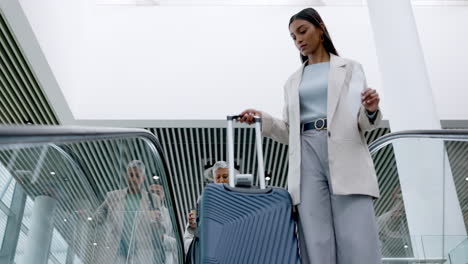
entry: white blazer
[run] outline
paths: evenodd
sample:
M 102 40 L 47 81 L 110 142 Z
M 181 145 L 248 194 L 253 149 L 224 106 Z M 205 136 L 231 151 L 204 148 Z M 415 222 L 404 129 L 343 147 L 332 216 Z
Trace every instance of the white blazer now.
M 376 128 L 382 119 L 380 108 L 375 123 L 371 124 L 366 114 L 365 108 L 361 104 L 361 91 L 368 87 L 362 67 L 359 63 L 330 54 L 330 67 L 328 85 L 327 112 L 328 126 L 328 150 L 331 182 L 333 194 L 340 195 L 361 194 L 379 198 L 379 190 L 374 166 L 364 136 L 364 132 Z M 300 192 L 301 145 L 299 88 L 305 63 L 287 80 L 284 89 L 284 97 L 285 101 L 282 120 L 273 117 L 267 113 L 262 112 L 262 134 L 285 144 L 289 144 L 289 156 L 288 189 L 292 197 L 294 204 L 299 204 L 301 199 Z

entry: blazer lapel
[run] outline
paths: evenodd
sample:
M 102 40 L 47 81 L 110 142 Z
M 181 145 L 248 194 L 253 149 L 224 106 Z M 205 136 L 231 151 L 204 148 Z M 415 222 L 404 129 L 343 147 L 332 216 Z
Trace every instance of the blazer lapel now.
M 291 80 L 289 94 L 289 105 L 294 108 L 290 110 L 290 118 L 289 116 L 290 122 L 291 122 L 294 117 L 298 117 L 298 120 L 300 120 L 300 106 L 299 91 L 299 87 L 302 77 L 303 70 L 305 64 L 302 64 L 302 65 L 294 74 Z
M 118 191 L 116 197 L 116 202 L 115 200 L 116 206 L 115 210 L 120 211 L 124 211 L 125 209 L 126 202 L 125 198 L 128 191 L 128 188 L 124 188 L 124 189 Z
M 342 59 L 341 57 L 330 54 L 330 67 L 328 83 L 328 88 L 327 111 L 327 118 L 330 125 L 331 123 L 337 107 L 346 76 L 346 60 Z

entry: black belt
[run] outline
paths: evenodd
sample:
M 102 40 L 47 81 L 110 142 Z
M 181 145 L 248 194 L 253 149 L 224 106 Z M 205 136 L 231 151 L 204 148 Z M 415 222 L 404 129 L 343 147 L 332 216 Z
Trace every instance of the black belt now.
M 301 125 L 301 130 L 303 131 L 312 130 L 310 129 L 321 130 L 326 130 L 327 128 L 327 118 L 321 118 L 314 121 L 307 123 Z

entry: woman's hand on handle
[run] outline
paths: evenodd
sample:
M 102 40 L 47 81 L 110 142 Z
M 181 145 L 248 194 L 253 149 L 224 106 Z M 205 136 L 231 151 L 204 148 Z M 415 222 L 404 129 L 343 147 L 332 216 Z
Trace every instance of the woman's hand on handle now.
M 361 94 L 361 100 L 362 104 L 367 111 L 371 113 L 376 112 L 379 106 L 380 99 L 379 95 L 375 89 L 367 88 Z
M 253 109 L 246 109 L 240 114 L 238 115 L 242 116 L 236 121 L 243 123 L 245 122 L 249 124 L 253 124 L 255 122 L 254 119 L 255 116 L 262 117 L 262 115 L 261 111 Z

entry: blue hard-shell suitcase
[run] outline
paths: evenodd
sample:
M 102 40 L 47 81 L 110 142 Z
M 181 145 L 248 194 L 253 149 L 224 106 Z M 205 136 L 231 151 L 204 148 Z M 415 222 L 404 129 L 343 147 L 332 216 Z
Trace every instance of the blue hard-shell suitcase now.
M 258 165 L 260 187 L 234 187 L 234 177 L 230 177 L 230 184 L 210 184 L 206 186 L 199 207 L 199 222 L 198 226 L 199 246 L 198 259 L 201 263 L 244 264 L 268 264 L 299 264 L 300 260 L 292 202 L 289 194 L 285 189 L 273 187 L 266 187 L 263 170 L 263 164 L 262 143 L 260 129 L 260 118 L 255 117 Z M 234 175 L 233 131 L 232 122 L 235 116 L 228 116 L 229 175 Z

